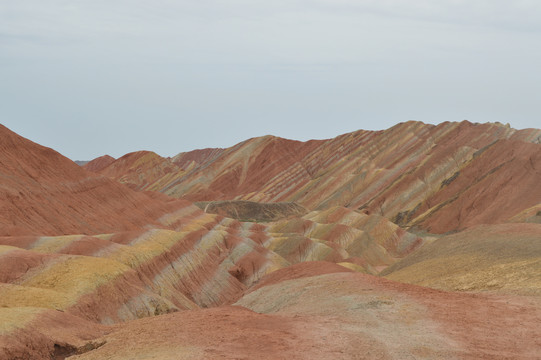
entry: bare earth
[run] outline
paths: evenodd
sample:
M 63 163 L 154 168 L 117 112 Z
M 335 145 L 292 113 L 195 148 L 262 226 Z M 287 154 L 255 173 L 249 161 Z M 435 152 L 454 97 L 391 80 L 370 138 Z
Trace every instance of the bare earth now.
M 515 130 L 501 124 L 474 124 L 466 122 L 436 125 L 408 121 L 385 131 L 358 131 L 327 140 L 300 142 L 269 136 L 251 139 L 229 148 L 197 150 L 166 159 L 150 151 L 138 151 L 115 159 L 106 155 L 81 167 L 53 150 L 34 143 L 0 125 L 0 359 L 456 359 L 541 359 L 541 129 Z M 204 201 L 199 208 L 190 201 Z

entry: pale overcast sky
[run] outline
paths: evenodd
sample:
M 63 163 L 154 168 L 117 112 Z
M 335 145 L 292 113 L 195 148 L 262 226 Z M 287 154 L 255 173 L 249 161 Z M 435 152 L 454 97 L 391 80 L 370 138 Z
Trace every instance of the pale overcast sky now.
M 106 153 L 116 157 L 132 151 L 146 149 L 167 156 L 196 148 L 229 146 L 250 137 L 271 134 L 294 139 L 327 138 L 358 129 L 382 129 L 410 119 L 433 123 L 467 119 L 473 122 L 509 122 L 514 128 L 541 127 L 541 0 L 420 0 L 410 1 L 388 0 L 75 0 L 0 0 L 0 122 L 27 138 L 57 150 L 73 159 L 91 159 Z

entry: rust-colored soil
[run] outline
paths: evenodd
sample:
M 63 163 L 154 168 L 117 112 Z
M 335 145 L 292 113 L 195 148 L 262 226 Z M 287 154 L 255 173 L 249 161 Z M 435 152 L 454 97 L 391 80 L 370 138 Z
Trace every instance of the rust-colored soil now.
M 541 316 L 538 299 L 504 296 L 448 293 L 410 285 L 406 285 L 367 275 L 352 273 L 331 273 L 317 276 L 298 278 L 262 287 L 244 297 L 237 303 L 258 312 L 252 312 L 239 306 L 187 311 L 139 320 L 113 327 L 110 334 L 95 340 L 104 346 L 78 356 L 73 359 L 117 359 L 140 358 L 174 359 L 409 359 L 535 359 L 539 354 L 540 342 L 537 335 L 541 329 Z
M 33 234 L 37 235 L 92 234 L 144 228 L 149 225 L 158 226 L 158 218 L 184 205 L 169 199 L 165 202 L 154 199 L 145 194 L 132 191 L 116 182 L 88 172 L 52 149 L 46 148 L 21 137 L 0 125 L 0 235 L 20 235 Z
M 98 349 L 72 359 L 128 359 L 132 358 L 165 359 L 350 359 L 391 359 L 383 346 L 367 339 L 351 337 L 340 332 L 336 322 L 330 319 L 305 316 L 261 315 L 240 307 L 225 307 L 205 310 L 190 311 L 136 321 L 121 327 L 116 331 L 102 339 L 107 343 Z
M 355 273 L 335 273 L 286 281 L 261 288 L 248 294 L 237 303 L 258 312 L 286 316 L 309 316 L 331 319 L 337 323 L 342 331 L 362 341 L 369 339 L 373 343 L 381 344 L 383 349 L 394 359 L 412 358 L 423 359 L 533 359 L 540 357 L 541 341 L 537 335 L 541 330 L 541 320 L 540 299 L 536 297 L 523 297 L 507 295 L 490 295 L 462 293 L 451 293 L 410 285 L 393 282 L 377 277 Z M 348 358 L 355 358 L 353 354 L 349 354 Z
M 90 161 L 83 166 L 86 170 L 93 172 L 99 172 L 106 168 L 108 166 L 116 160 L 112 157 L 108 155 L 104 155 L 102 156 L 97 158 L 91 161 Z
M 154 190 L 193 201 L 246 200 L 261 202 L 295 202 L 310 210 L 324 210 L 333 206 L 342 206 L 384 216 L 401 225 L 414 226 L 433 233 L 443 233 L 459 230 L 486 223 L 494 224 L 510 220 L 525 210 L 541 203 L 541 188 L 535 185 L 541 183 L 541 129 L 516 130 L 500 124 L 476 124 L 465 121 L 458 123 L 445 122 L 436 126 L 410 120 L 383 131 L 357 131 L 327 140 L 300 142 L 268 136 L 250 139 L 227 149 L 209 149 L 180 154 L 172 160 L 179 168 L 165 164 L 170 160 L 148 156 L 135 167 L 122 165 L 121 158 L 100 173 L 125 182 L 136 188 Z
M 314 261 L 310 262 L 304 262 L 290 266 L 286 268 L 278 270 L 266 276 L 260 281 L 249 289 L 249 293 L 262 287 L 282 282 L 288 280 L 298 279 L 299 278 L 315 276 L 324 274 L 342 272 L 350 272 L 351 270 L 337 264 L 321 261 Z
M 541 359 L 541 215 L 540 129 L 515 130 L 500 124 L 445 123 L 435 126 L 409 121 L 382 132 L 359 131 L 327 140 L 299 142 L 268 136 L 251 139 L 227 149 L 206 149 L 164 158 L 150 151 L 133 152 L 116 160 L 105 156 L 80 167 L 61 155 L 0 127 L 0 359 L 159 359 Z M 189 199 L 208 201 L 197 208 Z

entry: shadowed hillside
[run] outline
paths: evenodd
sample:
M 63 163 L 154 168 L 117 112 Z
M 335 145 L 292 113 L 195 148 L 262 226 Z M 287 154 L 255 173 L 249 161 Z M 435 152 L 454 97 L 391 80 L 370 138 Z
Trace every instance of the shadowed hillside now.
M 237 200 L 227 200 L 225 201 L 219 201 L 199 202 L 195 204 L 207 213 L 213 213 L 240 220 L 249 221 L 274 221 L 294 216 L 302 216 L 308 212 L 305 208 L 295 203 L 261 203 L 249 201 Z

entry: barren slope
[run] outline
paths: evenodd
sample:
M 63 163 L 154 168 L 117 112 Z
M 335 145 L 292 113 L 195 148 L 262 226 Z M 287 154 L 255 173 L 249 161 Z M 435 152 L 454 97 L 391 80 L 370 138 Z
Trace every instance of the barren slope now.
M 120 182 L 127 185 L 131 188 L 137 190 L 155 190 L 160 188 L 174 177 L 179 176 L 184 171 L 179 167 L 170 159 L 164 158 L 153 152 L 147 151 L 139 151 L 131 153 L 125 155 L 116 160 L 110 161 L 107 165 L 100 168 L 96 167 L 92 167 L 93 162 L 89 163 L 88 169 Z
M 72 354 L 81 359 L 232 359 L 247 358 L 276 359 L 532 359 L 540 357 L 541 291 L 541 246 L 539 174 L 539 130 L 517 131 L 498 124 L 445 123 L 438 126 L 409 122 L 381 132 L 356 132 L 325 141 L 297 142 L 268 136 L 247 141 L 228 149 L 205 149 L 167 159 L 150 152 L 134 152 L 119 159 L 101 158 L 89 166 L 111 179 L 91 173 L 58 154 L 0 127 L 0 359 L 62 359 Z M 439 232 L 467 228 L 448 236 L 417 236 L 389 220 L 389 216 L 398 223 Z M 250 201 L 208 202 L 202 209 L 185 200 L 173 200 L 166 193 L 197 199 L 250 199 Z M 133 191 L 157 188 L 166 194 Z M 243 222 L 223 215 L 266 222 Z M 298 201 L 306 208 L 277 200 Z M 383 270 L 389 279 L 373 276 Z M 502 224 L 476 226 L 494 221 Z M 273 202 L 266 205 L 252 200 Z
M 307 263 L 291 267 L 293 274 L 287 275 L 288 269 L 281 270 L 281 280 L 268 282 L 263 279 L 264 285 L 246 295 L 233 307 L 224 307 L 205 310 L 194 310 L 139 320 L 114 327 L 111 332 L 95 341 L 104 345 L 81 355 L 75 359 L 119 359 L 138 358 L 181 359 L 231 359 L 248 358 L 271 359 L 533 359 L 538 355 L 541 318 L 539 302 L 526 298 L 506 296 L 486 296 L 470 294 L 454 294 L 389 281 L 372 276 L 330 269 L 314 273 L 312 264 Z M 327 269 L 326 264 L 316 264 L 317 269 Z
M 296 278 L 264 286 L 246 295 L 236 303 L 260 313 L 323 320 L 326 325 L 320 328 L 322 341 L 346 340 L 349 346 L 344 346 L 344 352 L 335 356 L 341 359 L 409 359 L 532 359 L 538 357 L 541 343 L 537 335 L 541 329 L 541 315 L 539 298 L 529 298 L 461 293 L 449 293 L 406 284 L 402 284 L 364 274 L 340 272 L 309 277 Z
M 460 233 L 443 237 L 432 243 L 428 244 L 415 253 L 386 269 L 381 274 L 392 280 L 431 287 L 439 289 L 461 291 L 497 290 L 509 293 L 541 294 L 541 224 L 502 224 L 480 226 Z
M 153 195 L 135 192 L 107 178 L 90 173 L 53 150 L 39 145 L 21 137 L 0 125 L 0 235 L 34 234 L 47 235 L 75 234 L 80 233 L 91 234 L 144 228 L 148 225 L 158 226 L 157 218 L 182 206 L 186 202 L 158 199 Z
M 87 170 L 93 172 L 99 172 L 108 166 L 116 160 L 112 157 L 108 155 L 104 155 L 86 163 L 82 166 Z
M 541 180 L 541 130 L 531 129 L 517 131 L 501 124 L 444 123 L 435 126 L 413 121 L 399 124 L 385 131 L 358 131 L 327 140 L 309 141 L 304 143 L 268 136 L 251 139 L 224 150 L 203 152 L 209 156 L 190 162 L 188 152 L 178 156 L 184 166 L 183 170 L 170 173 L 155 181 L 151 188 L 173 196 L 198 201 L 225 200 L 247 200 L 261 202 L 295 202 L 309 209 L 324 210 L 332 206 L 344 206 L 382 215 L 404 226 L 415 226 L 436 234 L 463 229 L 483 223 L 497 223 L 507 221 L 523 211 L 541 202 L 541 191 L 537 185 Z M 130 181 L 140 188 L 147 186 L 146 176 L 140 180 L 132 177 Z M 144 173 L 148 172 L 149 163 L 138 168 Z

